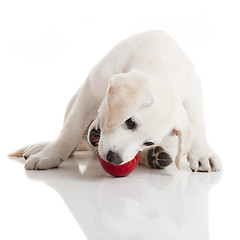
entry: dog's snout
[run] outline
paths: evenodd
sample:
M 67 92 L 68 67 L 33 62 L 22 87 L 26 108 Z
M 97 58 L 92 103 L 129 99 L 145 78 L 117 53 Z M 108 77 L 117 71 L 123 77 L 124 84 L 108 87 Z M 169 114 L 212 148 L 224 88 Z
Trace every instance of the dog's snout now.
M 114 165 L 119 165 L 123 162 L 121 158 L 117 153 L 110 151 L 109 151 L 107 155 L 107 161 L 113 164 Z

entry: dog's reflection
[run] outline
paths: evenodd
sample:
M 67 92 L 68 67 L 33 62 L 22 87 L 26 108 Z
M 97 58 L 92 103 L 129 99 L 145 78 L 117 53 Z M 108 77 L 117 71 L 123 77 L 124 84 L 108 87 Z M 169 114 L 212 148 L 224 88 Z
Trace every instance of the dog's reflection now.
M 60 195 L 88 239 L 142 239 L 185 239 L 209 239 L 208 220 L 208 193 L 211 186 L 219 181 L 222 173 L 193 173 L 186 171 L 181 171 L 155 170 L 139 166 L 130 176 L 123 178 L 114 178 L 106 174 L 101 168 L 99 163 L 93 153 L 81 152 L 74 155 L 74 157 L 65 162 L 59 168 L 45 171 L 26 171 L 26 175 L 32 180 L 40 180 L 56 190 Z

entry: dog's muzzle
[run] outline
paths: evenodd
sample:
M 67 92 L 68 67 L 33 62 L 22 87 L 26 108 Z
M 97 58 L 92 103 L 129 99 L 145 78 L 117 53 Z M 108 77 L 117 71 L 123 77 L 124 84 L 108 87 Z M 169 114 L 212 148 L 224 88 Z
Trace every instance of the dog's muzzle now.
M 112 164 L 117 166 L 119 165 L 123 162 L 121 158 L 117 153 L 110 151 L 109 151 L 107 155 L 107 161 Z

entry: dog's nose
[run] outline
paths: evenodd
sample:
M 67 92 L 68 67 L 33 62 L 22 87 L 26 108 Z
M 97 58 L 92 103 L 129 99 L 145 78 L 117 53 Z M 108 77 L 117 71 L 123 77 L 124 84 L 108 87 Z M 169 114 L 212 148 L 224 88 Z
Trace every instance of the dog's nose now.
M 107 161 L 113 164 L 114 165 L 119 165 L 123 162 L 121 158 L 117 153 L 110 151 L 109 151 L 107 155 Z

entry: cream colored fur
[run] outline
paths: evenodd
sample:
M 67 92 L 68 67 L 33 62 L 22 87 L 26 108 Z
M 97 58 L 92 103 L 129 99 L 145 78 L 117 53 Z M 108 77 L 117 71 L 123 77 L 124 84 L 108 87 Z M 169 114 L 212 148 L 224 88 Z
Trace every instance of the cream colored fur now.
M 192 171 L 218 171 L 221 166 L 218 156 L 212 151 L 207 142 L 205 134 L 201 94 L 201 85 L 192 63 L 183 53 L 174 41 L 166 33 L 159 31 L 152 31 L 139 34 L 123 41 L 111 50 L 92 70 L 83 85 L 74 96 L 70 102 L 66 111 L 64 126 L 58 137 L 53 142 L 30 146 L 24 153 L 28 158 L 25 169 L 48 169 L 58 166 L 62 161 L 66 160 L 82 141 L 85 131 L 89 127 L 88 135 L 94 129 L 101 129 L 101 136 L 98 147 L 99 154 L 106 160 L 109 151 L 116 152 L 124 162 L 131 160 L 138 151 L 146 152 L 150 148 L 144 145 L 145 142 L 153 142 L 155 146 L 163 144 L 163 140 L 167 137 L 175 134 L 179 137 L 176 164 L 179 169 L 182 156 L 187 155 Z M 133 118 L 137 126 L 135 130 L 129 130 L 124 122 L 129 118 Z M 14 155 L 21 155 L 21 151 Z

